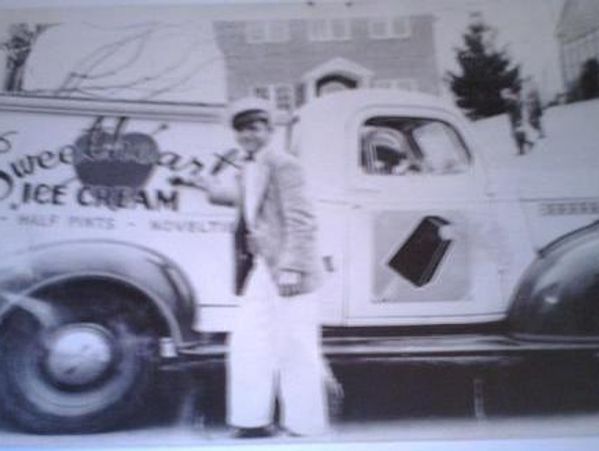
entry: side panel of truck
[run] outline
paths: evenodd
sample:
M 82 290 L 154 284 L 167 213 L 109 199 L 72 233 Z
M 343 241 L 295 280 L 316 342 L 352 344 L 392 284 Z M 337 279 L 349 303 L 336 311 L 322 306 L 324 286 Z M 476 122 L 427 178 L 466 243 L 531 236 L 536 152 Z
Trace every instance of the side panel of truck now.
M 229 312 L 237 303 L 231 294 L 232 280 L 232 262 L 231 231 L 235 218 L 234 209 L 210 206 L 202 192 L 189 188 L 173 186 L 169 181 L 176 177 L 191 180 L 199 173 L 208 173 L 218 160 L 215 154 L 222 154 L 234 145 L 234 139 L 220 121 L 152 119 L 129 117 L 120 133 L 123 140 L 134 139 L 134 134 L 143 134 L 155 141 L 159 155 L 156 164 L 132 163 L 123 170 L 123 159 L 109 163 L 100 154 L 88 156 L 87 167 L 98 165 L 93 170 L 109 190 L 95 191 L 86 184 L 86 174 L 74 160 L 73 145 L 102 118 L 102 130 L 112 134 L 121 116 L 83 114 L 1 111 L 0 116 L 0 134 L 3 146 L 0 156 L 0 230 L 2 242 L 3 265 L 11 266 L 9 255 L 13 252 L 26 251 L 34 246 L 78 240 L 112 240 L 146 247 L 170 259 L 190 283 L 198 306 L 196 327 L 206 330 L 228 330 L 228 314 L 209 315 L 210 310 Z M 115 175 L 125 170 L 145 179 L 134 198 L 121 200 L 123 205 L 111 206 L 111 197 L 131 187 L 112 186 Z M 222 177 L 235 177 L 233 167 L 224 167 Z M 144 152 L 133 144 L 131 148 Z

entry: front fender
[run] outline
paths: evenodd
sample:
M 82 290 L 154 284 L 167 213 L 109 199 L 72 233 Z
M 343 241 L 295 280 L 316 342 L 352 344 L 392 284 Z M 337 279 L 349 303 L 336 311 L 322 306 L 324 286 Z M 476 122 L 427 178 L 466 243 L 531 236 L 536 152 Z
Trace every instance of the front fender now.
M 508 318 L 508 324 L 514 334 L 529 338 L 564 339 L 599 339 L 599 221 L 578 230 L 555 241 L 540 251 L 538 256 L 525 273 L 514 295 Z
M 84 241 L 69 241 L 36 246 L 15 254 L 4 256 L 5 267 L 0 268 L 0 292 L 6 300 L 0 303 L 0 318 L 8 313 L 14 305 L 30 300 L 34 302 L 35 298 L 27 296 L 43 287 L 69 280 L 91 278 L 113 281 L 135 289 L 152 302 L 168 326 L 171 336 L 180 342 L 194 335 L 192 330 L 194 310 L 193 292 L 185 277 L 173 262 L 161 255 L 149 249 L 123 242 L 100 240 L 86 240 Z

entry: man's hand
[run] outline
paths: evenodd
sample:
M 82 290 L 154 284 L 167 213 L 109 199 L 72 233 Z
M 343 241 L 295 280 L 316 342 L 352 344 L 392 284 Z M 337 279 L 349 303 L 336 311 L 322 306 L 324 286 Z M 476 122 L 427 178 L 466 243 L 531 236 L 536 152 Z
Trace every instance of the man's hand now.
M 197 188 L 203 191 L 208 191 L 211 181 L 208 177 L 204 176 L 205 175 L 198 174 L 193 178 L 192 182 L 196 188 Z
M 282 270 L 278 276 L 277 283 L 280 296 L 288 297 L 300 294 L 302 289 L 303 277 L 302 273 L 296 271 L 286 270 Z
M 208 191 L 209 187 L 209 182 L 207 178 L 201 175 L 197 175 L 192 179 L 186 179 L 182 177 L 178 176 L 171 177 L 168 181 L 172 186 L 177 187 L 189 187 L 201 190 L 202 191 Z

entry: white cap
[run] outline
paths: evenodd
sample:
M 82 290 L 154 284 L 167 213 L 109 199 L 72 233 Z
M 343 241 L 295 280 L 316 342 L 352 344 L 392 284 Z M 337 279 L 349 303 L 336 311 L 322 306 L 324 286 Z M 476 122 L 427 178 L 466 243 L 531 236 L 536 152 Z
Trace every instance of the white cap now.
M 241 120 L 243 122 L 257 119 L 266 121 L 270 124 L 272 124 L 272 114 L 270 102 L 264 99 L 256 97 L 245 97 L 235 101 L 230 105 L 227 118 L 228 122 L 233 128 L 237 128 Z

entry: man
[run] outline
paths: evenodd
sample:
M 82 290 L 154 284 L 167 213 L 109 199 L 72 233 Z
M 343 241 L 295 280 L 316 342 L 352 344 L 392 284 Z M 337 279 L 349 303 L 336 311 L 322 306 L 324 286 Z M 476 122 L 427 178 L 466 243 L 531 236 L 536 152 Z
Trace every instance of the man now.
M 515 91 L 509 88 L 505 88 L 500 91 L 500 94 L 504 102 L 510 123 L 514 139 L 518 148 L 518 155 L 524 155 L 527 149 L 529 150 L 533 147 L 533 143 L 527 138 L 525 126 L 523 120 L 523 111 L 522 104 L 518 92 Z
M 318 318 L 318 306 L 314 294 L 321 277 L 316 241 L 316 222 L 312 207 L 306 196 L 305 178 L 299 162 L 290 154 L 272 147 L 273 125 L 268 102 L 251 98 L 238 101 L 232 107 L 230 123 L 245 156 L 238 162 L 239 170 L 236 186 L 227 186 L 214 176 L 203 183 L 211 202 L 237 206 L 239 212 L 236 233 L 236 292 L 240 295 L 238 316 L 230 337 L 227 375 L 229 424 L 237 428 L 237 437 L 258 437 L 271 435 L 275 400 L 278 396 L 281 426 L 293 435 L 315 435 L 326 431 L 327 419 Z
M 542 121 L 543 109 L 539 93 L 537 89 L 533 87 L 530 87 L 526 95 L 526 107 L 528 114 L 528 121 L 531 127 L 535 129 L 539 140 L 545 137 L 545 133 Z

